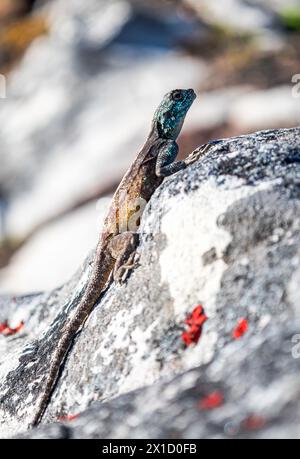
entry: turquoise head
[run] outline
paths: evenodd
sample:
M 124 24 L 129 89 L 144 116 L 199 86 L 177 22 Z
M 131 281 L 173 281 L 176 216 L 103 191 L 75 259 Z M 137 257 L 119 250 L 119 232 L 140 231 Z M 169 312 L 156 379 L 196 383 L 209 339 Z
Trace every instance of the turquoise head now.
M 155 123 L 160 137 L 163 138 L 175 140 L 178 136 L 182 127 L 186 114 L 196 97 L 196 95 L 193 89 L 176 89 L 166 94 L 154 115 L 154 123 Z

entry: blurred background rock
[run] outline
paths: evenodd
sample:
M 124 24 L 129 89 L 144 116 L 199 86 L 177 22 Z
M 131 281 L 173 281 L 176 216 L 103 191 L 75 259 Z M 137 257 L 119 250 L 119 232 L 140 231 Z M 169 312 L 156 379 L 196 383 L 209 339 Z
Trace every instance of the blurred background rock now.
M 199 96 L 188 116 L 180 139 L 181 157 L 209 139 L 231 136 L 266 128 L 291 127 L 300 124 L 300 96 L 294 86 L 300 79 L 300 0 L 156 0 L 0 0 L 0 73 L 5 76 L 6 84 L 1 90 L 0 115 L 0 292 L 16 293 L 54 288 L 68 279 L 96 243 L 102 219 L 111 194 L 146 137 L 153 112 L 165 92 L 176 87 L 194 87 Z

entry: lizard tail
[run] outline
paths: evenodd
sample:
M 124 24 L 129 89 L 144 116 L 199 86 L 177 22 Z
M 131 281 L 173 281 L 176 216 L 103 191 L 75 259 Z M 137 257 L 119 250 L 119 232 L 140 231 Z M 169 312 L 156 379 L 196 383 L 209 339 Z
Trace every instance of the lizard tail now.
M 58 344 L 53 356 L 52 362 L 50 366 L 45 385 L 43 389 L 43 393 L 40 399 L 30 427 L 36 426 L 41 420 L 47 407 L 48 403 L 53 391 L 58 375 L 61 366 L 64 361 L 68 351 L 71 345 L 73 336 L 70 339 L 68 332 L 68 327 L 67 327 Z
M 105 289 L 111 270 L 112 258 L 109 258 L 107 254 L 104 257 L 103 252 L 98 256 L 96 255 L 94 262 L 94 268 L 93 273 L 81 300 L 76 308 L 75 314 L 67 323 L 57 344 L 55 351 L 51 360 L 50 367 L 47 376 L 46 382 L 43 388 L 43 393 L 40 399 L 32 422 L 29 427 L 34 427 L 41 421 L 50 399 L 57 381 L 59 372 L 76 334 L 90 313 L 93 307 L 97 302 L 101 294 Z M 97 268 L 102 265 L 102 269 Z

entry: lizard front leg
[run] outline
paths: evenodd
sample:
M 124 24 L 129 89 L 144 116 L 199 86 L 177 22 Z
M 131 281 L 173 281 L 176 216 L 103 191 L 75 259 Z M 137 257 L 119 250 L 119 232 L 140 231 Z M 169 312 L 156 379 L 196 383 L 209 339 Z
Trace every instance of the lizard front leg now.
M 109 250 L 111 254 L 116 261 L 112 275 L 114 280 L 120 283 L 124 282 L 127 278 L 128 274 L 136 265 L 136 249 L 139 242 L 139 238 L 138 234 L 133 232 L 128 231 L 119 234 L 113 237 L 109 244 Z
M 187 167 L 185 161 L 180 161 L 174 162 L 178 153 L 179 149 L 177 143 L 173 140 L 166 140 L 161 148 L 156 161 L 156 167 L 155 172 L 158 177 L 166 177 L 171 175 Z
M 209 141 L 209 142 L 203 145 L 202 145 L 190 154 L 185 160 L 185 162 L 187 166 L 192 164 L 198 160 L 202 157 L 206 155 L 211 148 L 215 145 L 222 142 L 221 140 L 212 140 L 214 141 Z
M 156 175 L 159 176 L 166 177 L 184 169 L 198 160 L 203 156 L 215 145 L 222 142 L 218 140 L 209 142 L 203 145 L 188 156 L 185 160 L 174 162 L 178 153 L 179 149 L 177 143 L 173 140 L 168 140 L 161 149 L 156 162 Z

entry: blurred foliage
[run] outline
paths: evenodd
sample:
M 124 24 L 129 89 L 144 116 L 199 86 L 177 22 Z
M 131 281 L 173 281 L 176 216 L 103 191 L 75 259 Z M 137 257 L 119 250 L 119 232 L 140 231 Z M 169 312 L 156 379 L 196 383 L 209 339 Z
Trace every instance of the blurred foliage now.
M 30 45 L 33 40 L 39 36 L 48 32 L 48 27 L 47 22 L 45 18 L 40 16 L 35 16 L 31 17 L 27 17 L 20 20 L 12 23 L 7 26 L 0 35 L 0 43 L 5 46 L 8 47 L 17 53 L 23 53 L 26 48 Z
M 24 15 L 30 13 L 35 3 L 35 0 L 0 0 L 0 25 L 8 22 L 11 20 Z
M 17 20 L 10 22 L 1 29 L 0 36 L 0 51 L 1 55 L 0 64 L 0 69 L 1 73 L 7 73 L 16 62 L 20 58 L 31 43 L 38 37 L 42 35 L 47 34 L 49 29 L 48 26 L 47 18 L 39 15 L 32 16 L 25 16 Z
M 190 52 L 206 59 L 210 60 L 223 53 L 229 51 L 240 53 L 241 50 L 253 45 L 254 37 L 248 33 L 242 33 L 224 26 L 218 25 L 213 26 L 208 26 L 205 35 L 201 36 L 199 40 L 189 41 L 186 45 Z
M 230 86 L 237 86 L 243 84 L 253 86 L 257 88 L 264 89 L 270 88 L 279 85 L 285 85 L 290 84 L 291 75 L 299 73 L 300 49 L 300 37 L 298 33 L 296 35 L 292 34 L 287 40 L 283 48 L 262 51 L 255 43 L 255 41 L 243 45 L 239 45 L 226 49 L 214 58 L 212 62 L 210 78 L 207 78 L 206 83 L 202 85 L 202 90 L 210 91 Z
M 280 18 L 283 25 L 289 30 L 291 30 L 300 31 L 300 8 L 294 7 L 289 7 L 282 9 L 280 13 Z
M 206 25 L 205 34 L 196 39 L 185 44 L 185 48 L 193 55 L 204 59 L 209 62 L 211 71 L 210 76 L 201 86 L 201 91 L 210 91 L 226 87 L 243 85 L 244 84 L 262 89 L 266 89 L 279 85 L 285 85 L 290 84 L 291 75 L 299 73 L 300 49 L 300 33 L 296 29 L 291 33 L 285 33 L 281 46 L 265 49 L 261 46 L 260 40 L 255 33 L 241 32 L 227 26 L 219 25 Z

